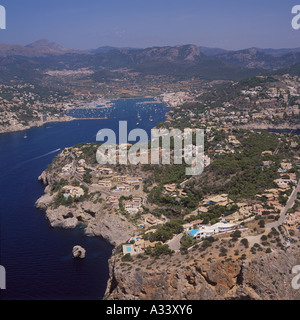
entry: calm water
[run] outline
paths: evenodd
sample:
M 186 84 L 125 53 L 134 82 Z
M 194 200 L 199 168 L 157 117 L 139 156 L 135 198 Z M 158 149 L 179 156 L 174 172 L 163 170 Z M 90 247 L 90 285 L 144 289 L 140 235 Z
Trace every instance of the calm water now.
M 268 129 L 267 131 L 271 132 L 280 133 L 290 133 L 298 135 L 300 135 L 300 129 L 295 130 L 283 129 Z
M 118 120 L 128 120 L 128 130 L 138 127 L 145 129 L 148 133 L 155 124 L 165 119 L 166 107 L 157 103 L 153 103 L 151 99 L 114 100 L 114 107 L 109 110 L 109 120 L 78 120 L 66 123 L 57 123 L 47 124 L 39 128 L 33 128 L 27 131 L 27 139 L 24 138 L 25 131 L 0 135 L 0 168 L 1 172 L 0 189 L 0 197 L 1 247 L 0 264 L 6 268 L 7 276 L 7 290 L 1 290 L 1 299 L 81 299 L 102 299 L 108 278 L 108 266 L 107 261 L 111 254 L 112 248 L 108 243 L 99 238 L 85 236 L 82 229 L 68 230 L 51 228 L 43 212 L 37 210 L 34 205 L 35 201 L 43 194 L 44 186 L 39 183 L 37 178 L 57 154 L 64 148 L 82 142 L 95 142 L 96 133 L 102 128 L 118 129 Z M 76 260 L 72 258 L 71 252 L 74 245 L 82 245 L 86 250 L 86 260 Z M 92 117 L 91 111 L 77 111 L 72 114 L 80 117 L 85 116 Z M 104 111 L 99 109 L 98 111 L 93 110 L 94 117 L 100 117 Z M 143 101 L 149 101 L 149 104 L 136 104 Z M 154 121 L 148 120 L 151 114 Z

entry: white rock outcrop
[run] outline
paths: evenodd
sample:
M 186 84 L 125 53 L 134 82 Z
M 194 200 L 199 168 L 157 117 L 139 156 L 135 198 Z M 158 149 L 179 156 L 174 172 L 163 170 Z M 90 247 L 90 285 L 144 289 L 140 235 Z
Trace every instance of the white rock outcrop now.
M 72 253 L 74 258 L 79 258 L 84 259 L 86 254 L 86 250 L 82 247 L 78 245 L 77 245 L 73 247 Z

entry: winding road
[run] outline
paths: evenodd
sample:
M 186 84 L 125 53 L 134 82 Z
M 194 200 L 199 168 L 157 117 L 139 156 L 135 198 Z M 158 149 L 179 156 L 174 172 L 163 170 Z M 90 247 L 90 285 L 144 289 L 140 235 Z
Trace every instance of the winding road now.
M 249 241 L 249 245 L 251 246 L 255 243 L 259 243 L 260 239 L 263 234 L 267 234 L 272 228 L 276 228 L 280 235 L 281 241 L 284 245 L 288 245 L 288 244 L 282 235 L 278 227 L 284 223 L 286 218 L 286 215 L 289 209 L 292 208 L 297 197 L 297 195 L 300 190 L 300 180 L 298 184 L 295 188 L 289 198 L 285 206 L 281 211 L 280 218 L 276 221 L 265 225 L 265 232 L 262 234 L 254 236 L 250 236 L 246 237 Z
M 280 218 L 276 221 L 272 223 L 266 224 L 266 228 L 270 228 L 269 229 L 273 228 L 277 228 L 285 222 L 286 216 L 287 213 L 290 208 L 292 208 L 297 197 L 297 195 L 300 190 L 300 180 L 298 184 L 295 188 L 289 198 L 285 206 L 281 211 Z

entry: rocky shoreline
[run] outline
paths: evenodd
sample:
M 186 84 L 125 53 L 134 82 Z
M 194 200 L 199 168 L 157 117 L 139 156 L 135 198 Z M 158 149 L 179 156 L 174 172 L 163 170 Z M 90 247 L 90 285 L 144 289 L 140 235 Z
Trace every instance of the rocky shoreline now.
M 230 261 L 205 261 L 195 256 L 191 253 L 187 256 L 179 254 L 174 254 L 166 259 L 165 256 L 152 260 L 139 261 L 138 264 L 124 264 L 116 252 L 116 247 L 128 240 L 136 231 L 132 224 L 118 215 L 106 213 L 101 204 L 95 204 L 89 201 L 85 201 L 73 207 L 65 207 L 51 208 L 50 204 L 53 199 L 50 192 L 51 175 L 46 170 L 39 176 L 39 181 L 45 185 L 45 194 L 37 200 L 36 207 L 44 211 L 47 219 L 52 227 L 69 228 L 74 228 L 80 225 L 85 225 L 85 235 L 90 236 L 98 236 L 104 239 L 114 246 L 113 254 L 108 262 L 109 268 L 109 277 L 104 299 L 109 300 L 242 300 L 300 300 L 300 291 L 292 289 L 291 282 L 295 276 L 291 271 L 295 265 L 300 265 L 300 257 L 298 245 L 293 243 L 288 249 L 279 249 L 269 254 L 259 254 L 251 259 Z M 130 271 L 124 272 L 126 267 L 130 267 Z
M 22 126 L 22 127 L 18 125 L 12 125 L 8 127 L 0 127 L 0 134 L 5 133 L 19 132 L 28 130 L 34 127 L 40 127 L 47 124 L 57 122 L 67 122 L 75 120 L 77 120 L 77 119 L 67 116 L 62 117 L 53 119 L 52 119 L 45 121 L 31 121 L 28 126 Z
M 118 215 L 106 213 L 102 204 L 89 201 L 84 201 L 70 207 L 60 206 L 58 208 L 54 208 L 50 205 L 53 200 L 53 196 L 50 191 L 51 175 L 45 171 L 39 176 L 38 180 L 46 186 L 44 195 L 37 200 L 35 205 L 39 209 L 44 211 L 47 219 L 52 227 L 69 228 L 75 228 L 79 226 L 83 226 L 85 227 L 84 231 L 87 236 L 99 236 L 107 241 L 115 247 L 125 242 L 134 235 L 136 230 L 134 226 L 125 219 Z
M 104 201 L 94 201 L 93 192 L 86 194 L 85 200 L 76 201 L 69 205 L 53 206 L 55 195 L 53 185 L 60 182 L 62 167 L 66 164 L 74 166 L 74 157 L 68 147 L 65 152 L 61 152 L 48 168 L 38 177 L 39 181 L 45 185 L 45 194 L 36 201 L 36 207 L 44 211 L 47 219 L 52 227 L 69 228 L 84 227 L 84 231 L 87 236 L 99 236 L 115 247 L 111 257 L 108 262 L 109 268 L 109 277 L 104 299 L 113 300 L 237 300 L 245 299 L 250 300 L 291 300 L 300 299 L 300 292 L 292 288 L 292 281 L 295 276 L 292 272 L 294 266 L 300 265 L 299 245 L 297 241 L 291 242 L 290 247 L 275 245 L 276 241 L 270 238 L 270 243 L 261 246 L 257 243 L 260 249 L 247 255 L 241 252 L 223 257 L 220 247 L 227 245 L 233 247 L 231 240 L 223 238 L 215 239 L 214 247 L 208 247 L 204 249 L 194 246 L 185 254 L 171 252 L 162 255 L 140 254 L 132 258 L 122 255 L 121 244 L 125 243 L 136 234 L 137 228 L 122 215 L 105 207 Z M 73 173 L 69 172 L 64 177 L 74 179 Z M 260 234 L 255 241 L 261 242 Z

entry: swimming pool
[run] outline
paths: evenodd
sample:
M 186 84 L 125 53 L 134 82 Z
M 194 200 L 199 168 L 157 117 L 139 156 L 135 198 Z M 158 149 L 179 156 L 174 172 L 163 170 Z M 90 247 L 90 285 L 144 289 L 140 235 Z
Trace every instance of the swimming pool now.
M 132 251 L 132 248 L 128 246 L 126 248 L 126 252 L 129 253 L 133 252 Z
M 189 233 L 190 236 L 195 236 L 196 234 L 199 230 L 200 229 L 194 229 L 193 231 L 192 229 Z

